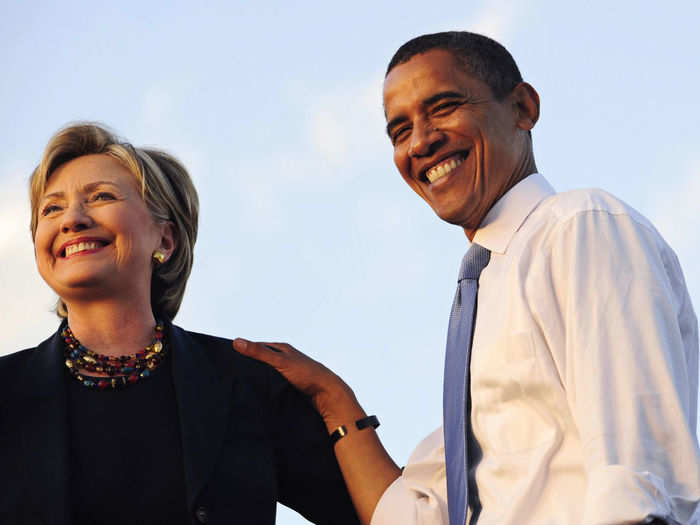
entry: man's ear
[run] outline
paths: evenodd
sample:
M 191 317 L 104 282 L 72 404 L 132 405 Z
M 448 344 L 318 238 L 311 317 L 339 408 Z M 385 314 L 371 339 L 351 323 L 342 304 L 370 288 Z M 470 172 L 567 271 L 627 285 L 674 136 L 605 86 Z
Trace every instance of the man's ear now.
M 516 113 L 516 123 L 517 127 L 523 130 L 528 131 L 532 130 L 539 119 L 540 107 L 539 95 L 535 89 L 529 84 L 525 82 L 520 82 L 513 90 L 510 95 L 513 102 L 513 106 Z

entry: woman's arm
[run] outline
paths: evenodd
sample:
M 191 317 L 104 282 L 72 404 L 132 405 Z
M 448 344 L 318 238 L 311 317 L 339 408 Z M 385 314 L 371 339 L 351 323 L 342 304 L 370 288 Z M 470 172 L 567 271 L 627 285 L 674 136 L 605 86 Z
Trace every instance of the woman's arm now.
M 358 430 L 354 422 L 367 416 L 350 387 L 339 377 L 327 368 L 287 344 L 265 344 L 236 339 L 233 347 L 242 354 L 268 364 L 275 368 L 294 386 L 308 396 L 326 424 L 329 434 L 343 424 L 349 433 L 336 442 L 334 448 L 336 457 L 360 521 L 364 524 L 369 524 L 376 505 L 386 489 L 400 474 L 400 470 L 385 450 L 375 431 L 370 428 Z

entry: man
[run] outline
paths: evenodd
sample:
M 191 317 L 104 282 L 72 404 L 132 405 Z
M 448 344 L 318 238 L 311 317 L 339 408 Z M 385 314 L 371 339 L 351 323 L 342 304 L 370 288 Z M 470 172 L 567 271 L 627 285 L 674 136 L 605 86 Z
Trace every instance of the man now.
M 481 246 L 488 262 L 478 278 L 478 303 L 471 336 L 458 351 L 466 359 L 469 378 L 465 432 L 446 431 L 447 440 L 468 441 L 460 497 L 469 501 L 467 523 L 520 524 L 700 523 L 700 465 L 696 436 L 698 377 L 698 326 L 676 257 L 651 224 L 633 209 L 601 190 L 583 190 L 557 194 L 536 169 L 530 133 L 539 118 L 539 98 L 533 87 L 524 82 L 510 54 L 495 41 L 472 33 L 452 32 L 420 36 L 401 47 L 389 64 L 384 86 L 384 107 L 396 165 L 404 180 L 443 220 L 462 227 L 471 243 Z M 441 428 L 423 441 L 401 474 L 371 432 L 350 424 L 366 416 L 343 381 L 287 346 L 277 346 L 283 353 L 275 354 L 249 344 L 244 353 L 269 362 L 310 395 L 330 431 L 343 424 L 348 433 L 334 447 L 360 519 L 374 523 L 447 523 L 461 525 L 453 491 L 446 505 L 445 450 Z M 448 473 L 448 485 L 455 477 L 454 469 Z M 447 394 L 446 407 L 456 402 Z M 454 462 L 448 446 L 447 462 Z

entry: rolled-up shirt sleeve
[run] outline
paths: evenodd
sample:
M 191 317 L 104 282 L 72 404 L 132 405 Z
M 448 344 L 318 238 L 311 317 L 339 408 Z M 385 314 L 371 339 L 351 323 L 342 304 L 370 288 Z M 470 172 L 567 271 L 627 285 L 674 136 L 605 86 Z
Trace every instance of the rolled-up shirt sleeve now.
M 371 525 L 438 525 L 448 523 L 444 443 L 442 426 L 420 442 L 412 454 L 400 477 L 389 486 L 380 499 L 372 517 Z

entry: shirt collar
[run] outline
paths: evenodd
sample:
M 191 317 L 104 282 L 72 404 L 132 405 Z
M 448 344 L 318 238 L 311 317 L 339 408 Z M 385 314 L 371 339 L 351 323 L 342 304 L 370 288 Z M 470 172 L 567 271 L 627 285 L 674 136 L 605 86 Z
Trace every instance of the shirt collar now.
M 541 174 L 536 173 L 527 177 L 514 186 L 507 192 L 494 204 L 485 217 L 476 232 L 473 241 L 493 252 L 504 254 L 512 238 L 529 215 L 543 199 L 555 193 L 554 189 Z

